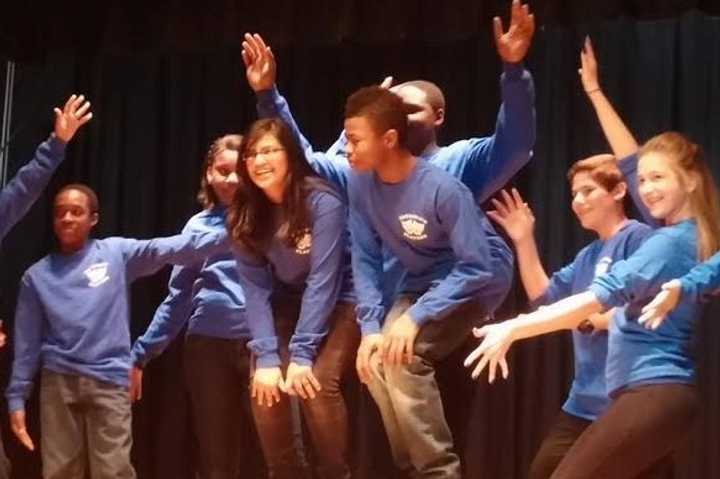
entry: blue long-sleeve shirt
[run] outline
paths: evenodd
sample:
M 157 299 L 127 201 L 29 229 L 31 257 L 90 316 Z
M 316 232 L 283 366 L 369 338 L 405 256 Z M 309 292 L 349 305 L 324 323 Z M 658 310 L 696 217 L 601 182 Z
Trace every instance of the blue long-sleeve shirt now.
M 0 240 L 6 236 L 9 231 L 28 211 L 33 204 L 38 199 L 49 182 L 54 172 L 64 159 L 66 145 L 53 134 L 44 142 L 39 145 L 32 160 L 18 171 L 14 177 L 0 192 Z
M 347 246 L 347 208 L 338 193 L 316 188 L 307 199 L 312 225 L 294 247 L 290 247 L 275 234 L 262 258 L 258 258 L 239 247 L 234 248 L 238 272 L 246 297 L 247 318 L 252 337 L 249 346 L 257 358 L 257 367 L 272 367 L 280 365 L 278 338 L 276 334 L 270 299 L 281 298 L 285 295 L 301 295 L 301 309 L 289 347 L 291 361 L 303 365 L 312 365 L 317 355 L 318 348 L 329 329 L 330 316 L 338 300 L 355 302 Z M 279 224 L 278 209 L 267 213 L 273 215 Z
M 484 294 L 493 289 L 495 258 L 496 253 L 487 235 L 493 230 L 467 188 L 453 176 L 419 159 L 409 178 L 397 184 L 382 183 L 373 173 L 350 176 L 348 189 L 351 211 L 352 256 L 354 277 L 358 299 L 358 316 L 363 334 L 379 332 L 384 315 L 382 284 L 379 280 L 383 274 L 383 245 L 399 260 L 406 271 L 400 283 L 399 293 L 420 293 L 419 299 L 407 312 L 420 325 L 432 320 L 442 319 L 463 303 L 477 298 L 482 304 Z
M 629 258 L 640 246 L 652 232 L 651 227 L 630 219 L 613 237 L 604 241 L 597 239 L 582 249 L 576 256 L 573 261 L 552 275 L 548 287 L 542 296 L 533 302 L 535 306 L 554 303 L 566 297 L 585 291 L 590 285 L 593 279 L 604 274 L 618 261 Z M 572 415 L 594 421 L 604 412 L 609 403 L 606 387 L 605 370 L 608 346 L 608 331 L 595 331 L 587 335 L 573 330 L 574 360 L 575 370 L 573 382 L 567 399 L 563 406 L 563 410 Z
M 10 382 L 6 392 L 10 411 L 21 410 L 32 388 L 34 378 L 39 366 L 60 373 L 87 376 L 127 388 L 130 362 L 129 306 L 128 287 L 134 279 L 154 273 L 166 264 L 191 264 L 228 249 L 229 243 L 226 234 L 206 233 L 145 240 L 110 238 L 99 240 L 89 240 L 82 250 L 70 255 L 50 254 L 29 268 L 22 277 L 15 317 L 15 354 Z
M 612 395 L 627 387 L 653 383 L 692 383 L 695 376 L 695 362 L 690 350 L 692 335 L 696 320 L 702 310 L 700 305 L 691 298 L 683 297 L 677 307 L 657 330 L 649 330 L 637 322 L 642 307 L 658 293 L 662 284 L 685 274 L 698 264 L 697 253 L 697 228 L 694 220 L 688 220 L 656 230 L 634 254 L 625 260 L 615 263 L 610 272 L 595 279 L 589 289 L 606 308 L 627 305 L 617 312 L 610 327 L 607 364 L 606 369 L 608 394 Z
M 132 363 L 142 366 L 155 357 L 161 354 L 187 323 L 187 334 L 230 339 L 250 339 L 250 333 L 247 323 L 244 294 L 238 275 L 235 259 L 230 248 L 226 251 L 208 258 L 204 263 L 174 267 L 168 285 L 168 295 L 157 309 L 151 323 L 143 335 L 137 339 L 132 348 Z M 191 218 L 182 230 L 183 234 L 210 232 L 220 233 L 225 231 L 226 208 L 216 207 L 209 210 L 203 210 Z

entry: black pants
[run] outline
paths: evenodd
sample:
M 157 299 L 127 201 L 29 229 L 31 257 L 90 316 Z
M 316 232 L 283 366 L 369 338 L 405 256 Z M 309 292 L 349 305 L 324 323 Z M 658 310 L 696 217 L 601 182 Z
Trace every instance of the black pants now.
M 556 417 L 531 464 L 528 479 L 546 479 L 550 478 L 552 474 L 572 446 L 580 436 L 592 423 L 591 421 L 571 415 L 562 410 Z
M 360 330 L 356 323 L 353 304 L 339 302 L 332 314 L 330 331 L 321 348 L 313 366 L 313 373 L 323 388 L 314 399 L 299 400 L 301 408 L 313 447 L 309 452 L 317 476 L 322 479 L 344 479 L 350 477 L 350 433 L 347 407 L 341 388 L 343 381 L 354 374 L 355 360 L 360 340 Z M 302 479 L 307 473 L 302 451 L 298 450 L 298 445 L 293 433 L 293 413 L 289 396 L 282 393 L 280 402 L 270 407 L 258 405 L 256 401 L 252 401 L 252 408 L 270 475 L 273 479 Z M 280 343 L 280 353 L 285 371 L 288 361 L 287 345 L 298 318 L 300 302 L 291 300 L 272 304 L 276 330 Z
M 665 477 L 672 454 L 683 444 L 692 428 L 697 408 L 697 393 L 693 386 L 681 384 L 658 384 L 636 387 L 623 391 L 614 399 L 606 413 L 586 429 L 575 442 L 552 475 L 552 479 L 629 479 Z
M 250 355 L 245 340 L 235 340 L 196 335 L 189 335 L 186 339 L 184 350 L 184 367 L 187 387 L 190 395 L 194 429 L 197 440 L 198 471 L 200 479 L 217 479 L 258 478 L 263 477 L 262 456 L 254 426 L 249 404 Z
M 0 479 L 9 479 L 11 476 L 11 465 L 9 460 L 6 454 L 1 435 L 0 437 Z

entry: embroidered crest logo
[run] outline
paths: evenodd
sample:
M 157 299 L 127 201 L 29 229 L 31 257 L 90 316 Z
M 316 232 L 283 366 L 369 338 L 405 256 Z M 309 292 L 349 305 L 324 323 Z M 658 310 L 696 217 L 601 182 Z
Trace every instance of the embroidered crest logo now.
M 296 244 L 295 253 L 302 255 L 306 255 L 310 253 L 312 245 L 312 239 L 311 230 L 307 227 L 300 236 Z
M 612 258 L 607 256 L 602 258 L 596 263 L 595 270 L 595 277 L 601 276 L 608 272 L 612 263 Z
M 100 262 L 92 265 L 84 271 L 84 275 L 88 278 L 88 286 L 94 288 L 98 287 L 108 281 L 110 278 L 108 274 L 108 262 Z
M 427 220 L 426 219 L 414 214 L 404 214 L 398 217 L 403 229 L 403 234 L 406 238 L 417 241 L 427 238 L 427 234 L 425 234 L 425 228 L 427 224 Z

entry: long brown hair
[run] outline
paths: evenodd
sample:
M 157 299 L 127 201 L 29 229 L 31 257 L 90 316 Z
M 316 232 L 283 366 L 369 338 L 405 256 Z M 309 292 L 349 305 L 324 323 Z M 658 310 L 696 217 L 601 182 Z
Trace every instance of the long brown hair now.
M 205 156 L 202 167 L 201 180 L 200 189 L 196 197 L 198 201 L 204 209 L 209 209 L 219 204 L 219 200 L 212 187 L 207 180 L 207 172 L 213 165 L 216 157 L 224 151 L 228 150 L 240 152 L 243 136 L 238 134 L 228 134 L 214 140 L 211 144 Z
M 288 170 L 284 195 L 280 206 L 281 223 L 277 234 L 291 248 L 304 234 L 307 228 L 311 227 L 311 214 L 306 201 L 311 192 L 317 189 L 334 191 L 330 186 L 317 176 L 310 166 L 301 147 L 290 129 L 279 118 L 259 119 L 250 126 L 243 139 L 237 169 L 239 180 L 239 187 L 228 212 L 227 227 L 232 238 L 241 247 L 258 256 L 262 256 L 275 232 L 272 211 L 273 205 L 265 193 L 250 178 L 244 158 L 251 154 L 258 141 L 264 136 L 269 134 L 276 138 L 287 154 Z
M 670 131 L 660 134 L 652 138 L 643 145 L 638 154 L 638 158 L 648 153 L 658 153 L 664 155 L 671 160 L 682 181 L 690 176 L 694 176 L 697 181 L 696 187 L 689 195 L 690 206 L 697 224 L 698 236 L 697 246 L 699 259 L 703 261 L 707 259 L 720 249 L 720 205 L 718 199 L 718 192 L 711 173 L 705 161 L 702 148 L 680 133 Z

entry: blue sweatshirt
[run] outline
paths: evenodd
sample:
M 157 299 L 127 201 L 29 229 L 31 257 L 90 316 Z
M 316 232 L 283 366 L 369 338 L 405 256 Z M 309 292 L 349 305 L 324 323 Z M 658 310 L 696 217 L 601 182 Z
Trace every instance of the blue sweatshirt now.
M 245 313 L 245 299 L 238 275 L 235 259 L 230 249 L 207 259 L 205 263 L 174 267 L 168 285 L 169 294 L 157 309 L 151 323 L 144 334 L 137 339 L 132 349 L 132 362 L 143 367 L 148 361 L 162 353 L 182 329 L 189 322 L 187 334 L 229 339 L 249 339 L 250 334 Z M 226 208 L 216 207 L 209 210 L 205 210 L 193 216 L 184 227 L 182 234 L 210 232 L 222 233 L 225 229 Z
M 34 377 L 40 366 L 55 372 L 85 376 L 125 387 L 129 384 L 128 374 L 130 366 L 129 302 L 128 289 L 134 279 L 154 273 L 168 263 L 191 264 L 228 249 L 229 245 L 226 234 L 181 235 L 150 240 L 111 238 L 100 240 L 89 240 L 83 249 L 71 255 L 50 254 L 29 268 L 22 277 L 15 319 L 15 353 L 11 378 L 6 393 L 10 411 L 21 410 L 31 391 Z
M 65 143 L 60 140 L 53 134 L 49 139 L 39 145 L 32 160 L 18 171 L 13 179 L 0 191 L 0 240 L 6 236 L 9 231 L 28 211 L 33 204 L 38 199 L 49 182 L 54 172 L 64 159 L 65 155 Z
M 692 335 L 696 319 L 701 313 L 701 306 L 690 298 L 682 297 L 678 306 L 656 331 L 647 329 L 637 321 L 643 306 L 658 293 L 662 284 L 672 279 L 682 276 L 698 264 L 697 255 L 697 234 L 695 220 L 688 220 L 656 230 L 632 256 L 615 264 L 610 272 L 595 279 L 589 288 L 606 308 L 627 305 L 616 313 L 609 332 L 608 356 L 606 369 L 608 394 L 612 395 L 625 388 L 654 383 L 690 383 L 694 381 L 695 363 L 690 350 Z
M 497 236 L 467 188 L 453 176 L 419 159 L 409 178 L 397 184 L 383 184 L 373 173 L 352 175 L 349 182 L 350 216 L 353 270 L 358 298 L 358 318 L 364 335 L 379 332 L 385 315 L 382 290 L 383 260 L 382 248 L 386 247 L 400 262 L 405 270 L 397 292 L 420 294 L 420 298 L 407 312 L 421 326 L 429 321 L 442 319 L 460 305 L 471 300 L 479 300 L 482 304 L 489 293 L 497 288 L 496 282 L 505 281 L 506 277 L 493 275 L 497 262 L 507 261 L 506 249 L 498 248 L 498 243 L 505 244 Z M 493 298 L 490 310 L 494 309 L 497 298 Z
M 631 256 L 652 232 L 651 227 L 630 219 L 613 237 L 605 241 L 597 239 L 581 250 L 572 262 L 553 274 L 548 287 L 543 296 L 534 301 L 534 306 L 554 303 L 564 298 L 587 290 L 594 278 L 606 273 L 615 262 L 626 259 Z M 608 344 L 608 331 L 595 331 L 587 335 L 573 330 L 575 373 L 571 389 L 562 410 L 572 415 L 593 421 L 604 412 L 609 403 L 606 389 L 605 372 Z
M 317 355 L 319 346 L 328 332 L 330 316 L 338 300 L 355 302 L 347 248 L 347 207 L 337 193 L 316 188 L 308 197 L 312 226 L 294 247 L 289 247 L 275 234 L 268 247 L 263 258 L 258 258 L 240 247 L 234 249 L 240 281 L 244 288 L 246 299 L 247 318 L 252 337 L 248 345 L 257 358 L 257 367 L 273 367 L 280 366 L 279 347 L 270 300 L 301 296 L 301 309 L 289 347 L 291 362 L 303 365 L 312 365 Z M 273 214 L 278 227 L 280 209 L 276 208 L 267 214 Z

